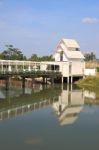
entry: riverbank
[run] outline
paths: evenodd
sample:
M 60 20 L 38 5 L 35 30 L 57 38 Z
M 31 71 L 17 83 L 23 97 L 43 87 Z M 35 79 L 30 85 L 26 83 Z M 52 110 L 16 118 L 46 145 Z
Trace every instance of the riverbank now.
M 86 88 L 91 88 L 89 89 L 93 88 L 92 89 L 96 88 L 94 89 L 99 88 L 99 76 L 89 76 L 87 77 L 86 77 L 82 79 L 81 79 L 75 83 L 78 85 L 78 86 Z

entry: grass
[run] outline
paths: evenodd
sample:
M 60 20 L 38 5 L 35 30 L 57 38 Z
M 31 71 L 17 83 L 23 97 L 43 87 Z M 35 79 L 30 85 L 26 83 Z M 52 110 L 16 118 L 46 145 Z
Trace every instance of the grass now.
M 76 82 L 76 83 L 78 86 L 91 89 L 92 87 L 92 89 L 95 88 L 95 89 L 99 88 L 99 75 L 95 75 L 97 76 L 89 76 L 82 79 Z

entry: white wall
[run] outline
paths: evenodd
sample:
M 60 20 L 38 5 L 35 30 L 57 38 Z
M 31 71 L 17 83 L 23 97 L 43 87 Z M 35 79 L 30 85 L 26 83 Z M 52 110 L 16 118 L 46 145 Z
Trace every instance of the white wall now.
M 55 53 L 57 54 L 54 54 L 55 61 L 60 61 L 60 53 Z M 63 53 L 63 61 L 67 61 L 67 59 L 65 55 Z
M 90 68 L 88 69 L 84 69 L 84 75 L 89 76 L 89 75 L 93 76 L 96 75 L 96 71 L 97 72 L 95 68 L 91 69 Z
M 63 77 L 68 77 L 69 75 L 69 62 L 61 62 L 60 65 L 60 70 L 62 73 Z
M 84 75 L 85 64 L 86 63 L 80 60 L 78 61 L 72 61 L 72 73 L 70 74 L 75 75 Z
M 96 99 L 96 94 L 93 92 L 91 92 L 87 90 L 84 91 L 84 96 L 85 98 Z

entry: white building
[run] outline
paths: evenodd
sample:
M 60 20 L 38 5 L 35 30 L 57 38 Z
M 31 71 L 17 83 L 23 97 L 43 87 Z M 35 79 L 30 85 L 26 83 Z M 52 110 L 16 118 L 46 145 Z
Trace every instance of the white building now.
M 23 69 L 23 72 L 28 71 L 26 70 L 30 71 L 34 70 L 35 71 L 41 70 L 42 71 L 50 71 L 61 72 L 60 78 L 58 77 L 59 81 L 60 79 L 63 84 L 63 81 L 67 80 L 68 84 L 71 80 L 71 84 L 74 79 L 79 77 L 83 77 L 84 75 L 85 66 L 84 57 L 80 50 L 80 47 L 76 41 L 71 39 L 62 39 L 57 46 L 53 55 L 53 58 L 55 58 L 55 61 L 48 61 L 38 62 L 28 61 L 10 60 L 0 60 L 0 71 L 3 72 L 9 71 L 10 72 L 17 72 L 21 70 L 22 71 Z M 42 77 L 42 74 L 41 75 Z
M 72 83 L 72 78 L 75 77 L 82 77 L 84 75 L 84 71 L 85 67 L 84 57 L 80 50 L 80 47 L 76 41 L 72 39 L 62 39 L 57 46 L 53 55 L 53 57 L 55 60 L 55 62 L 59 62 L 61 63 L 60 68 L 61 73 L 62 71 L 63 78 L 66 77 L 68 78 L 69 81 L 69 77 L 71 77 L 71 81 Z

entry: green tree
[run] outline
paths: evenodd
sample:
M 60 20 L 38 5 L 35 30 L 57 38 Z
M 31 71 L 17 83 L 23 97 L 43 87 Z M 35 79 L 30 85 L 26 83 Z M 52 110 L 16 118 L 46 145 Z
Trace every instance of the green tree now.
M 26 60 L 26 56 L 24 56 L 22 52 L 17 48 L 14 48 L 13 45 L 5 45 L 6 49 L 7 50 L 4 50 L 1 54 L 1 59 L 8 60 Z
M 34 61 L 39 61 L 39 59 L 37 55 L 38 54 L 32 54 L 32 55 L 29 59 L 29 60 Z
M 43 56 L 39 58 L 41 62 L 42 61 L 54 61 L 54 58 L 53 60 L 52 55 L 48 56 Z
M 92 51 L 91 53 L 87 53 L 84 55 L 85 59 L 85 61 L 92 61 L 96 60 L 96 56 Z
M 54 58 L 53 60 L 52 55 L 48 56 L 47 55 L 45 56 L 38 57 L 37 54 L 32 54 L 32 55 L 29 59 L 29 60 L 34 61 L 54 61 Z

